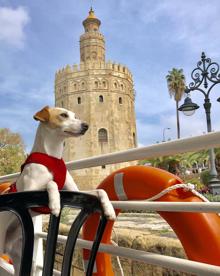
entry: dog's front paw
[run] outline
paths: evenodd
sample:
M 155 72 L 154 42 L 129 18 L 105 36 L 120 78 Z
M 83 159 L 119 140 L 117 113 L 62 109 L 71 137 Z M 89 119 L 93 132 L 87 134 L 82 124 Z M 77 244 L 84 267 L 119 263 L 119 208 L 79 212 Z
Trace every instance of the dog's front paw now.
M 107 219 L 111 220 L 115 220 L 116 218 L 115 210 L 114 209 L 109 199 L 107 194 L 104 190 L 100 189 L 99 189 L 97 190 L 96 190 L 98 198 L 100 199 L 104 212 L 104 213 L 107 218 Z
M 60 212 L 60 195 L 59 193 L 57 184 L 53 181 L 50 181 L 49 183 L 48 181 L 47 188 L 49 200 L 49 207 L 51 211 L 51 213 L 57 217 L 59 216 Z
M 49 207 L 51 211 L 51 213 L 57 217 L 59 216 L 60 212 L 60 201 L 52 201 L 54 202 L 50 202 Z

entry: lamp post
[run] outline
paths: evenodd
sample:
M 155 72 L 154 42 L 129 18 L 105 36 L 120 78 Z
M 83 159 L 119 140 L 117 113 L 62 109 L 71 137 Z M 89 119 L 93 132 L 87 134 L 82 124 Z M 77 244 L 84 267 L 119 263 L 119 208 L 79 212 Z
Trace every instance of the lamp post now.
M 204 52 L 202 52 L 201 59 L 197 64 L 197 66 L 191 73 L 191 77 L 193 81 L 189 85 L 185 90 L 186 95 L 187 95 L 185 99 L 184 104 L 179 107 L 179 110 L 182 111 L 185 115 L 190 116 L 194 114 L 195 110 L 199 108 L 197 104 L 192 102 L 191 98 L 189 97 L 189 93 L 193 91 L 198 91 L 202 93 L 204 97 L 204 103 L 203 105 L 205 110 L 207 126 L 207 131 L 210 132 L 212 131 L 211 120 L 211 104 L 210 100 L 209 95 L 212 89 L 215 85 L 220 83 L 220 70 L 219 66 L 216 62 L 212 62 L 211 59 L 206 57 Z M 220 179 L 219 181 L 215 163 L 215 154 L 213 148 L 209 150 L 210 166 L 210 177 L 209 186 L 213 194 L 220 194 Z M 217 99 L 220 101 L 220 98 Z
M 161 142 L 165 142 L 166 141 L 165 138 L 165 132 L 166 130 L 170 130 L 170 128 L 168 126 L 167 128 L 163 128 L 163 141 Z

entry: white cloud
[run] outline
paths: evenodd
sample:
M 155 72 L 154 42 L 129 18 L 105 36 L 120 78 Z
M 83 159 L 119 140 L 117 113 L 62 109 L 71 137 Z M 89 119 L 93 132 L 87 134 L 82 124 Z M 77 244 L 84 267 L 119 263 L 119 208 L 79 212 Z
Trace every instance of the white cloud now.
M 20 6 L 21 7 L 19 7 L 15 9 L 8 7 L 0 7 L 0 41 L 18 48 L 22 48 L 24 45 L 25 38 L 25 34 L 24 29 L 28 22 L 29 22 L 30 18 L 26 9 L 25 8 Z
M 187 44 L 193 51 L 200 52 L 201 48 L 205 50 L 208 49 L 211 56 L 219 52 L 218 45 L 217 41 L 220 42 L 218 36 L 216 36 L 219 30 L 220 21 L 218 8 L 214 8 L 215 4 L 212 2 L 206 1 L 202 1 L 202 4 L 198 6 L 198 1 L 192 1 L 186 6 L 186 2 L 176 1 L 174 5 L 169 5 L 166 11 L 172 13 L 172 17 L 176 27 L 177 35 L 174 39 L 178 39 L 183 42 Z
M 192 1 L 179 1 L 171 0 L 169 1 L 164 1 L 156 2 L 152 7 L 150 11 L 145 8 L 141 10 L 140 15 L 142 21 L 146 24 L 158 22 L 168 22 L 172 23 L 170 33 L 166 33 L 166 36 L 170 41 L 183 43 L 184 47 L 190 48 L 193 53 L 200 53 L 202 48 L 204 51 L 208 51 L 210 56 L 219 56 L 219 46 L 220 40 L 218 36 L 220 20 L 218 5 L 219 7 L 219 2 L 215 0 L 210 2 L 205 0 L 199 1 L 194 0 Z

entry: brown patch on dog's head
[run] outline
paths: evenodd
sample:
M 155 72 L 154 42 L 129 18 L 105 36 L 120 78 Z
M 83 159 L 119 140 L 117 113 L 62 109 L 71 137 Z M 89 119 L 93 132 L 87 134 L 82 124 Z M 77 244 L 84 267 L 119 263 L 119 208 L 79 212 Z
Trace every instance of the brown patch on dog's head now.
M 67 113 L 59 108 L 50 108 L 49 112 L 50 114 L 49 122 L 48 122 L 51 128 L 57 128 L 61 127 L 63 122 L 62 117 L 60 117 L 60 114 Z
M 62 124 L 62 120 L 60 116 L 59 115 L 65 112 L 65 111 L 60 108 L 45 106 L 43 109 L 38 112 L 33 116 L 35 120 L 48 124 L 51 128 L 56 128 L 61 126 Z
M 33 118 L 38 121 L 43 122 L 49 122 L 50 117 L 49 106 L 45 106 L 45 107 L 34 115 Z

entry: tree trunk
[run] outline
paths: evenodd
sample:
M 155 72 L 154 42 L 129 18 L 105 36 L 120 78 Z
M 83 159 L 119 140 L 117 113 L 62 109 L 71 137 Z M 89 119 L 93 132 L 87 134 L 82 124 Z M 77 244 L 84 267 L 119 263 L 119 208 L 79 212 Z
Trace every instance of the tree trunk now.
M 176 101 L 176 111 L 177 125 L 177 139 L 180 139 L 180 129 L 179 116 L 178 103 L 180 102 Z

